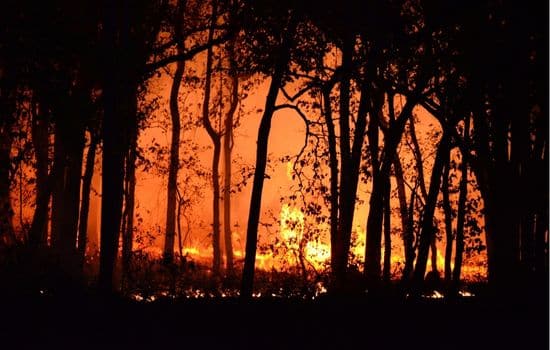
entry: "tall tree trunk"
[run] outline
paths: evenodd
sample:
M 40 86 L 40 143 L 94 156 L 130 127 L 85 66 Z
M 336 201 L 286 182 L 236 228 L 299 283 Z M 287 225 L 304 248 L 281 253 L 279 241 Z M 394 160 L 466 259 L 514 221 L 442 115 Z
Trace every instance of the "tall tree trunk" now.
M 176 219 L 177 175 L 179 168 L 179 153 L 181 128 L 180 117 L 178 106 L 178 102 L 179 90 L 185 67 L 184 61 L 178 61 L 172 85 L 170 96 L 170 109 L 172 125 L 172 131 L 168 180 L 167 189 L 167 210 L 166 215 L 165 238 L 163 256 L 164 263 L 169 264 L 173 263 L 174 253 L 175 229 Z
M 59 110 L 56 126 L 54 160 L 54 166 L 56 175 L 53 189 L 52 212 L 52 245 L 62 257 L 75 257 L 78 229 L 81 178 L 84 143 L 84 127 L 80 118 L 74 117 L 69 111 L 76 112 L 77 108 Z M 74 100 L 68 104 L 76 104 Z
M 323 114 L 327 126 L 328 140 L 330 178 L 330 229 L 331 251 L 331 266 L 332 276 L 336 285 L 340 284 L 340 277 L 337 271 L 339 271 L 337 259 L 334 258 L 337 254 L 338 250 L 335 248 L 339 241 L 338 232 L 339 201 L 338 196 L 338 163 L 336 145 L 336 138 L 330 96 L 331 87 L 327 87 L 323 89 L 323 105 L 324 107 Z
M 8 245 L 14 242 L 15 238 L 15 233 L 13 225 L 13 219 L 14 213 L 11 202 L 10 195 L 10 177 L 11 157 L 10 157 L 12 142 L 12 131 L 10 123 L 1 123 L 0 126 L 0 204 L 0 247 L 3 245 Z M 1 118 L 5 118 L 2 114 Z M 9 115 L 6 120 L 10 118 Z
M 170 98 L 170 109 L 172 128 L 169 169 L 167 189 L 167 204 L 164 247 L 163 254 L 163 259 L 165 264 L 172 264 L 174 257 L 174 248 L 176 221 L 177 183 L 179 164 L 179 154 L 181 127 L 180 116 L 178 102 L 180 88 L 185 69 L 185 61 L 181 60 L 176 63 L 176 69 L 171 87 Z M 186 4 L 186 0 L 178 0 L 178 7 L 174 23 L 173 34 L 175 38 L 177 46 L 178 54 L 182 54 L 185 50 L 185 45 L 183 35 L 183 26 Z
M 224 167 L 224 188 L 223 192 L 224 214 L 224 220 L 223 224 L 224 230 L 224 237 L 226 261 L 226 274 L 232 276 L 234 272 L 233 261 L 232 235 L 231 228 L 231 155 L 233 144 L 233 125 L 234 115 L 238 105 L 239 91 L 239 79 L 236 74 L 234 52 L 233 42 L 228 49 L 230 65 L 231 79 L 232 84 L 231 89 L 231 94 L 230 107 L 225 119 L 225 125 L 223 145 Z
M 51 181 L 48 170 L 49 166 L 49 141 L 48 122 L 45 115 L 46 109 L 41 103 L 38 107 L 33 108 L 32 135 L 32 141 L 36 159 L 35 167 L 36 175 L 36 204 L 31 225 L 29 232 L 29 244 L 33 247 L 43 247 L 47 245 L 47 233 L 49 205 L 51 193 Z
M 384 198 L 384 221 L 383 225 L 384 235 L 384 245 L 383 268 L 383 279 L 385 283 L 389 283 L 391 276 L 391 223 L 390 221 L 391 213 L 390 197 L 391 189 L 390 180 L 389 177 L 385 181 L 389 182 L 385 185 L 386 191 Z
M 399 203 L 400 205 L 400 214 L 402 226 L 402 234 L 404 250 L 405 264 L 403 271 L 402 281 L 408 281 L 410 279 L 415 257 L 414 246 L 413 247 L 414 235 L 411 221 L 411 216 L 409 216 L 405 187 L 405 182 L 401 162 L 397 154 L 394 159 L 394 170 L 397 186 Z
M 129 133 L 130 141 L 126 157 L 125 187 L 124 196 L 124 206 L 122 236 L 122 272 L 126 274 L 129 270 L 131 262 L 133 248 L 134 234 L 134 224 L 135 198 L 135 193 L 136 179 L 135 174 L 136 168 L 135 166 L 136 158 L 137 136 L 138 130 L 134 129 Z
M 220 133 L 214 129 L 210 121 L 209 110 L 213 57 L 213 50 L 211 46 L 207 50 L 207 54 L 205 80 L 205 89 L 202 110 L 202 122 L 214 146 L 214 152 L 212 162 L 212 178 L 211 178 L 213 190 L 213 213 L 212 234 L 213 254 L 212 271 L 215 276 L 220 274 L 221 261 L 220 238 L 220 196 L 219 173 L 219 163 L 221 146 Z M 208 37 L 208 42 L 212 41 L 214 33 L 214 23 L 217 11 L 216 7 L 218 3 L 214 2 L 213 5 L 211 25 Z
M 417 96 L 410 96 L 402 110 L 399 117 L 395 122 L 391 123 L 390 127 L 386 133 L 384 144 L 383 158 L 380 164 L 380 169 L 378 178 L 373 176 L 373 187 L 370 200 L 370 207 L 367 222 L 367 233 L 364 271 L 369 284 L 375 286 L 379 283 L 381 275 L 381 240 L 382 234 L 383 196 L 387 182 L 380 180 L 389 176 L 389 171 L 396 153 L 397 147 L 402 137 L 405 125 L 407 121 L 411 117 L 413 109 L 417 102 Z M 419 85 L 416 89 L 421 89 Z
M 263 113 L 258 130 L 256 157 L 252 191 L 248 217 L 245 256 L 241 288 L 240 293 L 241 297 L 247 299 L 251 297 L 253 288 L 255 264 L 258 236 L 258 227 L 261 208 L 261 201 L 267 161 L 267 155 L 268 141 L 271 125 L 271 120 L 276 109 L 275 105 L 279 90 L 282 84 L 284 74 L 286 70 L 290 58 L 289 54 L 291 42 L 291 38 L 294 34 L 295 24 L 290 23 L 288 27 L 281 43 L 277 57 L 274 71 L 272 75 Z
M 466 216 L 466 204 L 468 193 L 468 155 L 463 150 L 461 168 L 461 178 L 459 188 L 459 197 L 457 219 L 456 245 L 455 252 L 455 259 L 453 273 L 453 283 L 456 290 L 460 283 L 460 277 L 462 265 L 464 248 L 464 228 Z M 469 138 L 470 116 L 465 120 L 464 139 L 466 142 Z
M 442 191 L 443 201 L 444 217 L 446 238 L 445 245 L 444 277 L 445 283 L 447 287 L 451 281 L 452 276 L 451 263 L 453 247 L 453 243 L 454 239 L 453 237 L 452 216 L 452 209 L 450 201 L 449 188 L 450 185 L 449 180 L 450 163 L 447 163 L 444 169 L 442 186 L 441 191 Z
M 92 178 L 94 173 L 95 158 L 98 139 L 97 131 L 91 129 L 90 134 L 90 143 L 86 158 L 85 170 L 82 182 L 82 193 L 81 198 L 82 198 L 79 221 L 78 242 L 78 248 L 81 262 L 83 262 L 85 258 L 86 249 L 88 238 L 87 230 L 88 226 L 88 218 L 90 203 L 90 195 Z
M 450 140 L 447 132 L 444 132 L 439 145 L 433 167 L 428 195 L 423 214 L 421 228 L 418 254 L 413 277 L 413 281 L 416 288 L 422 284 L 426 270 L 427 261 L 430 247 L 434 239 L 434 226 L 433 219 L 438 195 L 440 188 L 443 169 L 448 160 L 449 154 L 449 146 Z

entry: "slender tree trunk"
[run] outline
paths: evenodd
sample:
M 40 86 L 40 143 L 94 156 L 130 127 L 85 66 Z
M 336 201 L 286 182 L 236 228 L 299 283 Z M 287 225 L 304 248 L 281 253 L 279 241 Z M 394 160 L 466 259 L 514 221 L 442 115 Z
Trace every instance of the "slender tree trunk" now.
M 135 170 L 137 139 L 137 130 L 130 131 L 130 142 L 126 157 L 125 187 L 124 196 L 124 206 L 122 234 L 122 261 L 123 273 L 128 273 L 131 264 L 133 247 L 134 233 L 134 223 L 135 197 L 135 187 L 136 185 Z
M 459 198 L 457 218 L 456 249 L 455 247 L 455 258 L 453 274 L 453 283 L 456 289 L 460 283 L 460 277 L 462 265 L 464 248 L 464 228 L 466 216 L 466 204 L 468 193 L 468 154 L 462 154 L 461 173 L 461 178 L 459 188 Z M 469 138 L 470 118 L 468 117 L 465 123 L 464 136 L 464 140 L 468 140 Z
M 210 121 L 209 110 L 211 87 L 211 82 L 213 58 L 213 50 L 211 46 L 207 50 L 207 55 L 205 79 L 205 88 L 202 112 L 202 118 L 203 124 L 214 146 L 214 152 L 212 162 L 212 169 L 213 205 L 212 243 L 213 245 L 213 256 L 212 271 L 215 276 L 220 274 L 221 261 L 220 238 L 220 196 L 219 173 L 219 164 L 221 145 L 219 132 L 214 129 Z M 208 41 L 211 42 L 213 38 L 214 32 L 213 28 L 217 10 L 216 7 L 216 2 L 214 2 L 213 7 L 211 28 L 209 32 Z
M 49 164 L 49 141 L 48 122 L 44 115 L 45 109 L 41 104 L 38 112 L 33 107 L 34 112 L 32 126 L 32 140 L 36 158 L 36 204 L 31 225 L 29 232 L 29 244 L 33 247 L 43 247 L 47 245 L 47 233 L 49 205 L 51 193 L 51 181 L 48 170 Z
M 448 160 L 449 154 L 449 136 L 445 131 L 439 144 L 432 172 L 430 186 L 422 220 L 418 255 L 413 276 L 415 287 L 419 287 L 423 283 L 430 246 L 434 239 L 434 227 L 433 220 L 436 203 L 440 188 L 443 169 Z
M 404 248 L 405 264 L 403 271 L 402 281 L 407 281 L 410 279 L 415 257 L 415 254 L 413 245 L 414 235 L 411 220 L 411 216 L 409 216 L 405 188 L 405 182 L 401 162 L 397 154 L 394 159 L 394 169 L 397 186 L 399 203 L 400 203 L 400 214 L 402 226 L 402 235 Z
M 443 201 L 445 228 L 446 237 L 445 246 L 444 278 L 447 287 L 451 281 L 451 273 L 452 275 L 451 264 L 454 237 L 453 239 L 452 216 L 452 209 L 450 201 L 449 192 L 449 185 L 450 187 L 449 178 L 450 164 L 448 163 L 445 167 L 443 175 L 443 181 L 441 191 L 442 191 Z
M 87 234 L 89 209 L 90 205 L 90 195 L 92 178 L 94 173 L 95 158 L 98 139 L 96 132 L 92 130 L 90 133 L 90 143 L 86 158 L 85 170 L 82 182 L 82 193 L 81 198 L 82 198 L 79 221 L 78 242 L 78 248 L 81 262 L 85 260 L 86 247 L 88 239 Z
M 367 223 L 367 232 L 365 262 L 365 275 L 369 284 L 375 286 L 379 283 L 381 275 L 381 247 L 383 203 L 383 196 L 386 182 L 378 180 L 373 175 L 373 188 L 370 200 L 370 208 Z M 380 167 L 379 178 L 381 179 L 389 176 L 389 170 L 395 156 L 397 148 L 402 136 L 406 122 L 410 118 L 413 109 L 417 102 L 416 97 L 412 96 L 408 98 L 400 114 L 399 119 L 392 123 L 386 134 L 384 145 L 383 159 L 380 163 Z
M 239 96 L 238 92 L 239 86 L 239 79 L 234 68 L 236 64 L 234 61 L 234 50 L 232 42 L 228 49 L 231 68 L 230 70 L 232 74 L 231 79 L 232 84 L 231 89 L 231 98 L 230 107 L 225 119 L 225 127 L 223 143 L 224 169 L 224 188 L 223 192 L 224 214 L 224 237 L 226 261 L 226 273 L 229 277 L 233 275 L 233 250 L 232 243 L 231 220 L 231 155 L 233 144 L 233 125 L 234 115 L 237 109 Z
M 173 264 L 174 252 L 175 231 L 176 217 L 177 174 L 179 169 L 179 153 L 181 128 L 180 117 L 178 106 L 178 102 L 179 90 L 185 67 L 184 61 L 178 61 L 177 66 L 172 85 L 170 96 L 170 108 L 172 124 L 172 133 L 170 153 L 170 159 L 167 190 L 167 205 L 164 248 L 163 259 L 166 264 Z
M 337 261 L 340 261 L 336 257 L 338 252 L 337 245 L 340 239 L 338 235 L 338 218 L 339 214 L 338 183 L 338 163 L 336 145 L 336 140 L 330 96 L 330 88 L 325 88 L 323 91 L 323 101 L 324 109 L 323 113 L 327 127 L 328 139 L 329 160 L 330 174 L 330 229 L 331 251 L 331 264 L 332 276 L 336 285 L 340 284 L 337 271 L 339 270 Z
M 390 180 L 388 176 L 386 187 L 386 192 L 384 198 L 384 221 L 383 225 L 384 235 L 384 245 L 383 268 L 383 279 L 385 283 L 389 283 L 391 276 L 391 224 L 390 219 L 391 215 L 390 196 L 391 191 Z
M 181 126 L 178 100 L 181 83 L 185 69 L 185 61 L 178 61 L 176 64 L 176 70 L 174 74 L 170 95 L 170 109 L 172 128 L 169 169 L 167 189 L 167 204 L 164 247 L 163 254 L 163 259 L 165 264 L 172 264 L 174 257 L 174 246 L 176 222 L 177 182 L 179 166 L 179 155 Z M 177 42 L 178 54 L 182 54 L 185 50 L 184 38 L 182 36 L 186 2 L 185 0 L 178 0 L 178 7 L 176 17 L 174 23 L 173 34 Z
M 247 299 L 251 297 L 253 289 L 255 263 L 258 237 L 258 226 L 261 208 L 261 203 L 263 187 L 267 162 L 267 155 L 268 141 L 271 125 L 271 120 L 276 109 L 275 104 L 289 60 L 290 43 L 292 35 L 294 35 L 294 24 L 289 24 L 285 38 L 282 40 L 279 54 L 276 61 L 275 69 L 271 78 L 271 82 L 269 87 L 263 114 L 260 123 L 258 132 L 256 158 L 252 192 L 249 210 L 247 229 L 245 258 L 240 295 L 243 298 Z
M 14 213 L 11 202 L 10 195 L 10 170 L 11 160 L 10 156 L 12 141 L 12 135 L 11 125 L 8 123 L 0 123 L 0 138 L 0 247 L 3 245 L 10 245 L 15 239 L 15 233 L 13 225 L 13 219 Z M 7 120 L 10 117 L 6 117 Z

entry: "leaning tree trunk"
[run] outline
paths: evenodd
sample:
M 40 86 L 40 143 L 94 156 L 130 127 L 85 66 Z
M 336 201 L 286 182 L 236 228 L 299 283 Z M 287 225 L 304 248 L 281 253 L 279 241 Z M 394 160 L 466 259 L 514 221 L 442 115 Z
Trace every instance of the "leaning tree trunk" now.
M 279 90 L 282 83 L 284 74 L 290 58 L 289 53 L 290 39 L 294 31 L 294 27 L 292 24 L 292 28 L 288 28 L 285 37 L 281 43 L 280 52 L 276 61 L 275 69 L 272 75 L 263 113 L 260 123 L 258 132 L 255 168 L 251 198 L 248 217 L 244 267 L 240 294 L 242 298 L 250 298 L 253 290 L 254 274 L 258 235 L 258 227 L 261 207 L 261 203 L 263 187 L 267 162 L 267 155 L 268 141 L 271 125 L 271 120 L 276 109 L 275 105 Z
M 384 156 L 380 164 L 379 176 L 373 179 L 373 187 L 370 200 L 370 207 L 367 222 L 367 235 L 366 240 L 364 269 L 366 278 L 370 285 L 375 286 L 380 283 L 381 271 L 381 247 L 383 204 L 383 196 L 385 192 L 384 186 L 388 183 L 381 180 L 389 175 L 389 171 L 394 158 L 407 121 L 411 117 L 413 109 L 417 102 L 416 97 L 412 96 L 408 98 L 400 114 L 399 119 L 392 123 L 386 133 L 386 137 L 384 143 Z
M 428 195 L 424 209 L 422 220 L 418 253 L 413 278 L 414 287 L 419 287 L 423 283 L 430 247 L 434 239 L 434 226 L 433 221 L 436 204 L 440 188 L 443 169 L 448 160 L 449 154 L 449 146 L 450 142 L 448 132 L 444 132 L 439 145 L 433 167 L 431 177 Z

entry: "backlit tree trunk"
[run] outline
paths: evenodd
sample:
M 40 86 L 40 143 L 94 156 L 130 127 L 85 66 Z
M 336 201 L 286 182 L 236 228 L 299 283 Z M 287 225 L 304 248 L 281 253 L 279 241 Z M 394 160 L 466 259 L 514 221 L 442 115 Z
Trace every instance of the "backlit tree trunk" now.
M 234 59 L 233 44 L 228 48 L 229 54 L 230 67 L 232 87 L 231 88 L 231 94 L 230 107 L 225 119 L 225 126 L 223 144 L 224 170 L 224 187 L 223 191 L 224 215 L 224 220 L 223 224 L 224 230 L 225 255 L 226 255 L 225 266 L 227 275 L 233 276 L 233 250 L 232 243 L 231 220 L 231 155 L 233 144 L 233 125 L 234 117 L 239 101 L 239 80 L 234 68 L 235 64 Z
M 213 192 L 212 204 L 213 208 L 212 237 L 213 255 L 212 270 L 214 275 L 220 275 L 221 260 L 220 239 L 220 195 L 219 172 L 219 163 L 221 147 L 221 137 L 218 131 L 214 129 L 210 121 L 209 109 L 211 89 L 211 84 L 213 57 L 213 50 L 210 46 L 207 50 L 207 54 L 205 80 L 205 89 L 202 110 L 202 122 L 214 146 L 212 164 L 212 177 L 211 177 Z M 213 28 L 217 10 L 217 2 L 213 1 L 213 5 L 211 29 L 209 30 L 208 41 L 211 42 L 213 38 L 214 32 Z
M 448 160 L 449 154 L 449 137 L 445 131 L 438 147 L 438 148 L 432 171 L 428 195 L 424 209 L 421 226 L 419 246 L 413 279 L 415 286 L 420 286 L 424 279 L 429 251 L 434 238 L 434 226 L 433 219 L 438 195 L 440 188 L 443 169 Z
M 455 289 L 459 286 L 463 258 L 464 246 L 464 229 L 466 217 L 466 203 L 468 195 L 468 155 L 463 152 L 461 166 L 461 178 L 459 188 L 459 197 L 457 219 L 456 242 L 454 267 L 453 272 L 453 282 Z M 464 140 L 469 140 L 470 117 L 468 116 L 465 121 Z
M 85 257 L 86 249 L 88 238 L 88 218 L 90 203 L 90 198 L 91 184 L 94 171 L 95 158 L 98 139 L 97 131 L 91 129 L 90 134 L 90 142 L 87 153 L 84 175 L 82 181 L 82 193 L 81 198 L 82 198 L 79 221 L 78 242 L 78 249 L 80 257 L 80 261 L 83 262 Z
M 453 243 L 454 239 L 453 235 L 452 218 L 452 209 L 450 201 L 449 192 L 449 185 L 450 187 L 449 176 L 450 164 L 448 163 L 445 167 L 443 175 L 443 179 L 442 186 L 441 190 L 443 199 L 443 203 L 446 241 L 445 239 L 445 252 L 444 273 L 444 277 L 445 283 L 448 287 L 451 280 L 452 275 L 451 264 Z
M 294 33 L 294 29 L 293 25 L 289 25 L 280 46 L 267 95 L 263 113 L 258 131 L 256 157 L 252 191 L 248 217 L 244 266 L 240 294 L 242 298 L 249 298 L 252 296 L 258 236 L 258 227 L 261 208 L 261 203 L 265 173 L 267 162 L 267 155 L 268 141 L 271 125 L 272 118 L 276 108 L 275 104 L 282 81 L 290 59 L 289 54 L 291 42 L 291 38 Z
M 170 94 L 170 111 L 172 127 L 169 168 L 167 191 L 167 205 L 163 259 L 166 264 L 173 264 L 176 220 L 177 181 L 179 166 L 179 154 L 181 127 L 178 99 L 181 83 L 185 69 L 185 61 L 182 60 L 177 62 Z M 174 26 L 174 36 L 177 40 L 178 54 L 184 53 L 184 42 L 181 33 L 183 29 L 182 25 L 184 18 L 186 0 L 180 0 L 178 3 L 178 9 Z
M 29 244 L 34 247 L 46 246 L 47 242 L 47 233 L 49 205 L 51 194 L 51 179 L 49 173 L 49 125 L 46 115 L 46 111 L 43 105 L 33 107 L 32 136 L 32 141 L 36 159 L 36 204 L 31 225 L 29 232 Z

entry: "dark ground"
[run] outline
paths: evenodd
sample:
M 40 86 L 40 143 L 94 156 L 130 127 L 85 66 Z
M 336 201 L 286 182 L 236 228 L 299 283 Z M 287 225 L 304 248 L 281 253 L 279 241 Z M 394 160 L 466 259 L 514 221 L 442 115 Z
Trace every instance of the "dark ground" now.
M 117 298 L 106 299 L 88 295 L 57 297 L 48 296 L 4 298 L 0 303 L 0 349 L 28 348 L 55 349 L 110 348 L 131 349 L 310 349 L 325 348 L 340 349 L 548 349 L 548 300 L 539 297 L 512 302 L 496 302 L 481 298 L 470 298 L 453 301 L 435 300 L 389 300 L 362 298 L 337 299 L 326 297 L 310 301 L 286 299 L 256 299 L 247 303 L 236 299 L 163 300 L 147 303 L 139 303 Z

